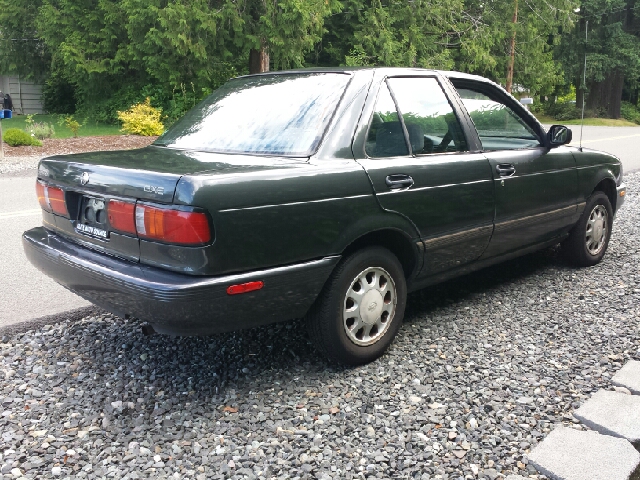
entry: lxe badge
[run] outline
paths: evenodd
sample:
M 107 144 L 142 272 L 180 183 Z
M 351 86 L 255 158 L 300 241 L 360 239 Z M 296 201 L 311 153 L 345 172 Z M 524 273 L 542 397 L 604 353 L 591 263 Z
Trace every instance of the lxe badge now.
M 144 186 L 144 191 L 147 193 L 153 193 L 158 195 L 162 195 L 164 192 L 164 187 L 156 186 Z
M 83 172 L 80 180 L 81 185 L 86 185 L 88 182 L 89 184 L 90 176 L 88 172 L 87 172 Z

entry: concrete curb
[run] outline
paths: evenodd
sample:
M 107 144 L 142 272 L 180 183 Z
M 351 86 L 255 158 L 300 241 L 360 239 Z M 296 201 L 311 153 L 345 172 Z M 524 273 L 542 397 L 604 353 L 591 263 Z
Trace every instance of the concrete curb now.
M 623 392 L 637 391 L 640 383 L 640 362 L 630 361 L 614 377 L 617 391 L 598 391 L 574 413 L 575 418 L 594 431 L 585 431 L 559 426 L 552 432 L 527 455 L 529 462 L 541 473 L 554 480 L 626 480 L 639 478 L 640 453 L 630 442 L 640 443 L 640 397 Z

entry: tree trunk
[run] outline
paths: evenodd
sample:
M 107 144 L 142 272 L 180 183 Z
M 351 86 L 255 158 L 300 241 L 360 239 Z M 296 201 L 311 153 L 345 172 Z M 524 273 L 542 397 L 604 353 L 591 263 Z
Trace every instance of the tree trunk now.
M 513 24 L 513 32 L 510 44 L 510 56 L 507 70 L 506 87 L 507 92 L 511 93 L 512 89 L 513 75 L 515 59 L 515 48 L 516 28 L 518 13 L 518 0 L 515 0 L 514 13 L 512 22 Z
M 608 109 L 608 116 L 611 118 L 617 119 L 621 117 L 621 106 L 622 94 L 624 83 L 624 73 L 619 70 L 615 70 L 613 73 L 613 77 L 611 87 L 609 91 L 610 95 Z
M 269 54 L 267 45 L 263 41 L 260 49 L 251 49 L 249 57 L 249 73 L 251 74 L 267 72 L 269 71 Z
M 608 74 L 606 78 L 601 82 L 590 81 L 585 109 L 604 114 L 609 118 L 619 119 L 621 115 L 620 109 L 621 105 L 622 91 L 624 80 L 624 75 L 621 71 L 616 69 Z

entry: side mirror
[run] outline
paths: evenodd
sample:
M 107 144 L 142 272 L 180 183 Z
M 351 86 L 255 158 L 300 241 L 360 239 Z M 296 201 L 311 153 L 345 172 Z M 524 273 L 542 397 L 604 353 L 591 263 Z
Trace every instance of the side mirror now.
M 547 134 L 550 146 L 553 148 L 562 145 L 570 143 L 572 139 L 572 130 L 562 125 L 552 125 L 549 129 Z

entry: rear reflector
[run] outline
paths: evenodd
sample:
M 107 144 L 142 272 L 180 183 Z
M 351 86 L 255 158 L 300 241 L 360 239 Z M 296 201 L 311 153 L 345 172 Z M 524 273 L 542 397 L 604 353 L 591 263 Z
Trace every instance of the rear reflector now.
M 139 237 L 157 240 L 173 244 L 190 245 L 198 245 L 208 243 L 211 239 L 211 234 L 207 216 L 203 213 L 161 208 L 138 204 L 135 209 L 135 225 Z
M 135 214 L 135 204 L 116 200 L 110 200 L 108 206 L 108 217 L 110 226 L 115 230 L 125 233 L 136 235 Z
M 38 200 L 42 208 L 48 211 L 67 217 L 69 216 L 66 204 L 64 191 L 60 188 L 48 186 L 38 181 L 36 183 L 36 191 L 38 198 Z
M 262 281 L 253 281 L 255 282 L 250 282 L 242 284 L 234 285 L 228 287 L 226 292 L 230 295 L 234 295 L 246 293 L 253 291 L 259 290 L 263 288 L 264 284 Z

